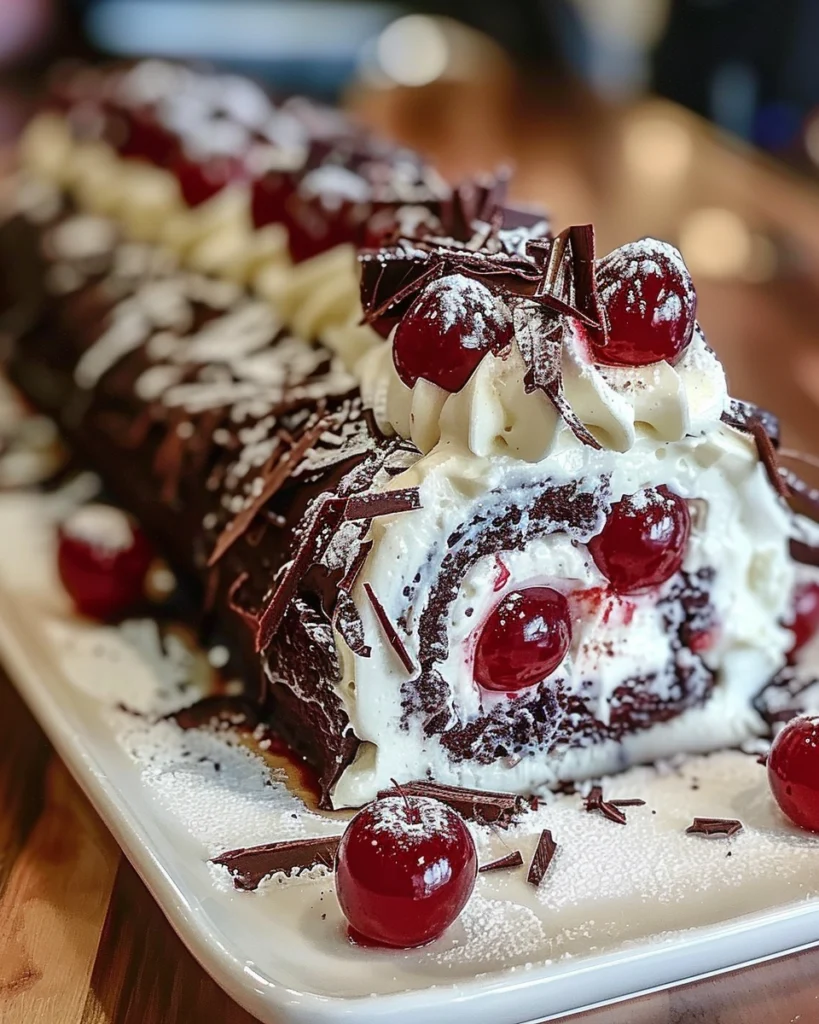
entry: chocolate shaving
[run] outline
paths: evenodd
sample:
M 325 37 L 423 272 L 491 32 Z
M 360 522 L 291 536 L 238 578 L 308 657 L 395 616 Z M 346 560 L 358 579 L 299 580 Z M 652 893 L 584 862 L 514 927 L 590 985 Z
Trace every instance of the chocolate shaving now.
M 748 403 L 732 401 L 731 409 L 721 415 L 722 421 L 753 438 L 757 448 L 758 456 L 764 467 L 770 483 L 774 490 L 782 497 L 787 500 L 790 496 L 787 484 L 783 478 L 783 472 L 780 468 L 776 452 L 776 448 L 771 436 L 765 416 L 772 416 Z M 778 432 L 778 421 L 774 422 Z
M 551 864 L 557 849 L 557 845 L 549 829 L 544 829 L 541 834 L 527 875 L 527 882 L 537 888 L 545 876 Z
M 686 830 L 686 834 L 700 834 L 708 836 L 714 836 L 729 837 L 734 835 L 742 829 L 742 823 L 736 819 L 695 817 L 692 824 Z
M 819 547 L 810 545 L 802 541 L 791 539 L 789 543 L 789 547 L 791 558 L 798 563 L 815 567 L 819 567 Z
M 277 872 L 289 872 L 295 869 L 304 870 L 321 865 L 333 870 L 336 853 L 340 842 L 340 837 L 293 840 L 228 851 L 214 858 L 212 862 L 226 867 L 232 876 L 235 888 L 247 891 L 256 890 L 264 878 Z
M 258 621 L 255 644 L 256 652 L 262 652 L 269 646 L 283 619 L 288 606 L 297 591 L 299 583 L 311 565 L 319 561 L 329 545 L 336 530 L 342 519 L 346 504 L 345 500 L 325 495 L 321 498 L 310 525 L 299 542 L 296 554 L 286 567 Z
M 743 432 L 750 433 L 751 423 L 756 420 L 762 423 L 774 446 L 779 448 L 781 430 L 778 417 L 771 412 L 753 403 L 737 399 L 731 398 L 729 404 L 729 409 L 722 413 L 721 418 L 723 422 Z
M 768 754 L 759 754 L 756 759 L 756 763 L 766 767 L 768 762 Z
M 371 585 L 365 581 L 364 590 L 390 645 L 402 663 L 407 672 L 411 674 L 415 671 L 415 667 L 404 643 L 387 613 L 372 589 Z
M 806 482 L 793 471 L 782 466 L 779 471 L 788 491 L 789 496 L 813 518 L 819 520 L 819 489 L 813 487 Z
M 613 806 L 619 808 L 626 807 L 645 806 L 646 802 L 645 800 L 637 798 L 631 798 L 627 799 L 615 799 L 608 802 Z
M 417 487 L 411 487 L 396 490 L 358 495 L 350 497 L 347 501 L 344 518 L 350 520 L 371 519 L 382 516 L 421 509 L 419 491 Z
M 513 851 L 505 856 L 493 861 L 480 866 L 478 872 L 483 873 L 510 868 L 518 867 L 523 865 L 523 859 L 520 851 Z
M 307 452 L 313 447 L 327 428 L 329 421 L 327 417 L 321 415 L 316 423 L 306 428 L 297 441 L 281 456 L 277 449 L 262 471 L 263 488 L 251 503 L 226 525 L 216 542 L 207 564 L 210 568 L 217 563 L 229 549 L 247 530 L 256 516 L 275 495 L 298 466 Z
M 619 809 L 617 805 L 620 801 L 607 801 L 603 799 L 603 792 L 601 787 L 596 785 L 592 787 L 584 801 L 584 805 L 587 812 L 593 812 L 598 811 L 609 820 L 619 824 L 627 825 L 627 820 L 625 814 Z M 626 807 L 631 803 L 625 803 Z
M 239 591 L 249 577 L 248 572 L 243 572 L 235 579 L 228 590 L 227 599 L 228 607 L 242 618 L 247 625 L 255 632 L 258 625 L 258 619 L 253 613 L 239 604 L 237 597 Z
M 475 790 L 425 781 L 401 783 L 400 789 L 392 789 L 379 792 L 378 797 L 404 795 L 434 798 L 450 807 L 466 819 L 483 824 L 495 824 L 501 827 L 507 827 L 513 823 L 514 816 L 522 812 L 526 806 L 526 802 L 522 797 L 507 793 Z
M 773 443 L 760 419 L 752 420 L 749 428 L 757 447 L 759 457 L 765 469 L 772 487 L 782 497 L 787 500 L 790 496 L 788 486 L 783 478 Z

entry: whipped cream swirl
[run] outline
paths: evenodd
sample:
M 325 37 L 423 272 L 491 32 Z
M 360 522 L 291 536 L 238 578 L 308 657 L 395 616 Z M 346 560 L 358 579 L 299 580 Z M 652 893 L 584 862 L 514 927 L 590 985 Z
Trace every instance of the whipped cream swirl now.
M 536 463 L 565 446 L 579 443 L 548 397 L 540 391 L 527 392 L 524 382 L 527 370 L 516 339 L 505 353 L 486 355 L 461 391 L 452 394 L 422 378 L 409 388 L 398 376 L 393 359 L 393 333 L 388 341 L 366 353 L 356 368 L 365 402 L 372 408 L 381 430 L 408 438 L 425 454 L 440 444 L 465 449 L 480 457 L 505 455 Z M 665 443 L 700 434 L 719 420 L 727 406 L 728 396 L 724 370 L 696 325 L 691 342 L 674 365 L 664 360 L 644 366 L 604 366 L 591 362 L 584 329 L 575 321 L 569 321 L 562 352 L 563 394 L 574 413 L 605 449 L 626 452 L 644 435 Z M 525 329 L 521 319 L 522 311 L 515 311 L 516 337 Z

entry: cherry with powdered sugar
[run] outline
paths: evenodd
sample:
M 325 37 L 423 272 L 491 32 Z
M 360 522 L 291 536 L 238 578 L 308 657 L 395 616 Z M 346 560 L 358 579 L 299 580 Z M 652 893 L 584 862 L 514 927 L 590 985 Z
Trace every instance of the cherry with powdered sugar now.
M 768 779 L 773 796 L 783 813 L 798 826 L 811 832 L 819 832 L 819 715 L 794 717 L 782 730 L 774 741 L 767 759 Z
M 114 618 L 137 605 L 145 596 L 146 578 L 154 556 L 152 548 L 144 534 L 124 512 L 106 505 L 92 504 L 78 509 L 61 524 L 58 531 L 57 563 L 60 579 L 79 612 L 94 618 L 104 620 Z
M 477 855 L 473 839 L 461 816 L 444 804 L 431 798 L 402 795 L 381 798 L 362 809 L 349 823 L 340 843 L 336 860 L 336 891 L 353 940 L 395 948 L 408 948 L 423 945 L 436 939 L 457 919 L 473 890 L 477 874 Z
M 602 531 L 589 541 L 589 549 L 598 568 L 619 593 L 629 593 L 660 585 L 676 574 L 681 568 L 691 529 L 690 511 L 684 499 L 662 486 L 644 490 L 624 497 L 613 505 Z
M 608 327 L 608 339 L 593 335 L 590 340 L 592 359 L 600 364 L 632 366 L 641 366 L 664 360 L 673 364 L 689 344 L 693 335 L 697 303 L 694 285 L 679 250 L 667 243 L 648 238 L 623 245 L 596 262 L 596 277 L 600 302 Z
M 434 281 L 423 290 L 397 326 L 393 340 L 393 357 L 398 375 L 404 384 L 411 388 L 421 377 L 453 394 L 464 387 L 482 359 L 489 352 L 500 353 L 508 348 L 514 333 L 512 317 L 507 307 L 481 282 L 460 274 L 452 274 Z
M 553 588 L 533 587 L 506 596 L 492 612 L 483 626 L 475 649 L 474 678 L 486 690 L 514 693 L 540 682 L 551 674 L 564 660 L 571 642 L 571 617 L 567 599 Z

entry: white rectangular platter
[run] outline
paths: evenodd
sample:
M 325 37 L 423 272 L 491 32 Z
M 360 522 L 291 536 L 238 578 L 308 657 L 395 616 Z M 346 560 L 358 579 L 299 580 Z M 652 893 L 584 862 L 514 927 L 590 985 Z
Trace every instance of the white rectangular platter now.
M 237 740 L 156 720 L 162 712 L 193 702 L 200 691 L 189 679 L 206 663 L 172 640 L 162 649 L 150 620 L 115 628 L 92 625 L 73 617 L 54 571 L 54 521 L 67 497 L 18 492 L 0 495 L 0 656 L 29 706 L 189 949 L 207 971 L 246 1009 L 270 1024 L 326 1024 L 339 1021 L 509 1024 L 542 1019 L 803 947 L 819 940 L 819 839 L 791 828 L 772 805 L 763 770 L 750 753 L 730 752 L 627 773 L 604 782 L 607 798 L 641 797 L 647 805 L 629 809 L 626 827 L 585 812 L 579 795 L 554 797 L 508 833 L 474 828 L 482 862 L 518 848 L 528 865 L 540 830 L 548 826 L 559 844 L 558 854 L 539 890 L 525 883 L 526 868 L 480 875 L 473 898 L 456 926 L 430 947 L 403 953 L 359 948 L 348 942 L 329 876 L 315 871 L 310 878 L 269 880 L 256 893 L 235 892 L 226 871 L 208 860 L 228 848 L 342 831 L 343 820 L 310 812 L 271 767 Z M 730 840 L 684 834 L 694 815 L 740 818 L 745 828 Z

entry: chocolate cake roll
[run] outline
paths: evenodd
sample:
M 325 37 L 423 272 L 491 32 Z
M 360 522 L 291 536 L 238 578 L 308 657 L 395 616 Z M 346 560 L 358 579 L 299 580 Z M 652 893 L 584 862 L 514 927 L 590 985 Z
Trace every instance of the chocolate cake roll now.
M 368 140 L 363 147 L 379 159 L 362 161 L 357 130 L 329 130 L 295 103 L 286 112 L 317 142 L 284 190 L 293 196 L 334 212 L 321 253 L 282 212 L 243 236 L 252 249 L 267 228 L 284 231 L 295 264 L 268 262 L 265 273 L 297 271 L 344 245 L 381 241 L 361 253 L 361 325 L 347 313 L 305 337 L 292 328 L 315 294 L 255 292 L 247 273 L 208 275 L 166 229 L 174 217 L 130 220 L 127 193 L 114 203 L 92 201 L 75 165 L 63 183 L 45 158 L 51 132 L 63 132 L 68 151 L 105 140 L 106 159 L 159 169 L 109 141 L 120 107 L 92 79 L 92 108 L 105 124 L 92 143 L 77 143 L 62 111 L 28 133 L 29 156 L 0 239 L 10 293 L 4 325 L 16 337 L 9 369 L 19 385 L 62 429 L 182 572 L 200 583 L 203 603 L 223 624 L 248 690 L 273 728 L 318 767 L 326 806 L 358 805 L 397 782 L 428 778 L 447 784 L 525 793 L 673 754 L 730 746 L 769 729 L 753 700 L 787 661 L 794 568 L 788 542 L 811 532 L 788 508 L 775 460 L 775 420 L 728 397 L 723 370 L 696 323 L 696 294 L 678 251 L 647 239 L 597 259 L 589 226 L 549 234 L 545 219 L 511 213 L 491 188 L 431 189 L 422 163 Z M 160 136 L 172 152 L 174 124 L 154 117 L 169 95 L 153 73 L 153 93 L 125 117 L 130 145 L 143 158 Z M 239 189 L 256 210 L 261 179 L 272 195 L 288 175 L 269 166 Z M 340 169 L 373 186 L 363 191 L 338 202 Z M 103 80 L 116 93 L 143 73 L 139 68 Z M 409 207 L 393 187 L 398 166 L 412 187 Z M 201 205 L 177 213 L 191 230 Z M 386 166 L 393 191 L 380 192 Z

